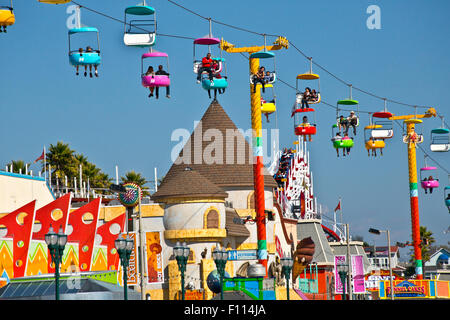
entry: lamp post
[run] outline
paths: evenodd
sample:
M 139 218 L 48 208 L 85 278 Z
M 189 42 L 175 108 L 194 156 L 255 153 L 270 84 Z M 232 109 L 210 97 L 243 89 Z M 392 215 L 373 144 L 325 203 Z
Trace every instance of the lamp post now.
M 63 233 L 62 227 L 61 226 L 57 235 L 50 225 L 49 232 L 45 236 L 45 241 L 50 251 L 51 259 L 55 266 L 55 299 L 60 301 L 59 289 L 60 265 L 62 258 L 65 246 L 67 242 L 67 235 Z
M 180 242 L 177 242 L 175 247 L 174 250 L 174 254 L 176 258 L 179 270 L 181 274 L 181 284 L 182 300 L 185 300 L 185 274 L 187 262 L 190 254 L 190 248 L 188 247 L 184 241 L 182 245 L 180 245 Z
M 342 300 L 346 300 L 345 295 L 346 297 L 346 285 L 347 279 L 348 265 L 345 263 L 341 263 L 337 264 L 337 269 L 341 282 L 343 286 L 342 290 Z
M 369 232 L 373 234 L 379 235 L 382 233 L 380 232 L 385 232 L 387 234 L 388 250 L 388 261 L 389 265 L 390 281 L 390 292 L 391 300 L 394 300 L 393 281 L 392 269 L 391 260 L 390 240 L 390 234 L 389 230 L 380 230 L 371 228 L 370 227 Z
M 129 265 L 129 261 L 134 244 L 134 241 L 127 236 L 127 238 L 123 238 L 120 234 L 119 236 L 115 241 L 115 247 L 119 255 L 120 260 L 123 268 L 123 276 L 124 296 L 124 300 L 128 300 L 127 283 L 127 269 Z
M 293 259 L 290 257 L 284 257 L 279 260 L 281 260 L 282 270 L 282 274 L 284 275 L 286 280 L 287 300 L 290 300 L 289 289 L 289 285 L 290 275 L 293 265 Z
M 228 260 L 228 253 L 224 247 L 223 246 L 221 250 L 219 244 L 218 244 L 212 253 L 213 259 L 216 265 L 220 278 L 221 299 L 222 301 L 223 299 L 223 279 L 224 277 L 226 264 Z

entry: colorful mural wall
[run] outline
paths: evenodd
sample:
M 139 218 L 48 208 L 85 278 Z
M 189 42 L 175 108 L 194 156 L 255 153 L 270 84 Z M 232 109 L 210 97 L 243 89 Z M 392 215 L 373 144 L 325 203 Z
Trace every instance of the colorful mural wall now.
M 77 209 L 70 211 L 71 194 L 67 194 L 36 210 L 35 205 L 35 200 L 7 214 L 0 218 L 0 277 L 7 280 L 26 276 L 54 273 L 54 266 L 51 262 L 49 251 L 45 242 L 45 234 L 49 232 L 50 226 L 57 233 L 60 229 L 69 236 L 63 255 L 61 267 L 61 272 L 112 271 L 118 270 L 120 260 L 114 246 L 114 242 L 118 235 L 124 230 L 125 212 L 99 226 L 99 216 L 101 199 L 98 198 Z

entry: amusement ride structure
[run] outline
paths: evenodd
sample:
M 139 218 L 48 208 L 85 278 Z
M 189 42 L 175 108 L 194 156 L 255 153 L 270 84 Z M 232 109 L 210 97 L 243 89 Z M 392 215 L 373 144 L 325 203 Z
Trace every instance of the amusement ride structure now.
M 257 232 L 257 255 L 259 264 L 263 265 L 267 273 L 267 249 L 263 162 L 262 114 L 268 115 L 276 111 L 277 106 L 273 91 L 270 99 L 262 98 L 266 90 L 274 90 L 274 85 L 279 78 L 277 74 L 274 51 L 288 48 L 291 44 L 284 36 L 278 36 L 271 46 L 266 43 L 267 34 L 261 34 L 264 38 L 264 45 L 239 47 L 212 35 L 212 18 L 201 17 L 209 21 L 209 34 L 199 38 L 189 38 L 193 43 L 193 70 L 202 88 L 207 91 L 214 90 L 214 99 L 216 99 L 216 89 L 223 93 L 228 86 L 226 62 L 221 53 L 245 53 L 249 55 L 250 99 L 253 157 L 253 176 Z M 279 184 L 275 194 L 284 217 L 292 219 L 320 219 L 321 215 L 313 189 L 313 176 L 310 169 L 311 161 L 307 145 L 318 132 L 318 123 L 315 113 L 315 104 L 326 103 L 320 87 L 320 75 L 312 72 L 313 58 L 308 57 L 310 71 L 297 75 L 295 89 L 296 93 L 294 106 L 290 116 L 294 118 L 295 149 L 279 150 L 276 157 L 269 170 Z M 432 171 L 436 171 L 437 167 L 424 166 L 420 171 L 420 182 L 417 175 L 416 147 L 424 141 L 424 136 L 416 131 L 416 126 L 424 119 L 439 116 L 442 120 L 442 127 L 431 130 L 430 147 L 431 152 L 448 152 L 450 148 L 450 131 L 442 116 L 438 115 L 434 108 L 428 107 L 424 114 L 395 115 L 387 110 L 387 99 L 383 97 L 384 103 L 384 110 L 376 112 L 369 112 L 369 124 L 364 127 L 364 144 L 369 156 L 379 150 L 381 154 L 387 143 L 394 136 L 393 121 L 402 120 L 406 128 L 403 140 L 407 147 L 412 233 L 416 273 L 417 279 L 423 279 L 418 197 L 418 183 L 426 190 L 440 187 L 438 179 L 423 179 Z M 153 50 L 158 38 L 156 15 L 156 9 L 144 4 L 127 7 L 124 12 L 124 25 L 123 44 L 130 47 L 148 48 L 148 52 L 141 54 L 141 84 L 152 93 L 154 89 L 170 86 L 169 65 L 169 55 L 165 52 L 160 52 Z M 97 68 L 101 63 L 99 32 L 97 28 L 82 26 L 78 10 L 77 26 L 68 31 L 69 61 L 78 71 L 80 66 L 90 69 L 94 68 L 97 77 Z M 331 125 L 332 139 L 332 147 L 348 154 L 350 149 L 356 147 L 351 134 L 356 135 L 356 128 L 360 125 L 359 102 L 352 97 L 353 86 L 349 83 L 350 97 L 336 101 L 336 122 Z M 72 38 L 76 36 L 83 37 L 92 32 L 97 36 L 97 46 L 86 51 L 72 47 Z M 12 0 L 9 6 L 0 6 L 0 31 L 6 32 L 6 27 L 15 24 Z M 274 69 L 268 72 L 268 79 L 258 82 L 254 78 L 260 71 L 260 59 L 273 61 Z M 164 59 L 167 74 L 162 74 L 144 67 L 149 58 L 153 61 L 159 58 Z M 207 47 L 211 65 L 206 66 L 202 58 L 196 55 L 196 46 Z M 343 237 L 344 231 L 335 226 L 333 230 L 323 226 L 326 233 L 337 241 Z M 339 111 L 346 107 L 351 107 L 357 110 L 350 119 L 338 119 Z M 318 86 L 315 97 L 310 91 L 300 92 L 299 86 L 311 81 Z M 444 186 L 444 202 L 450 213 L 450 186 Z M 77 3 L 69 0 L 38 0 L 43 3 L 52 4 Z

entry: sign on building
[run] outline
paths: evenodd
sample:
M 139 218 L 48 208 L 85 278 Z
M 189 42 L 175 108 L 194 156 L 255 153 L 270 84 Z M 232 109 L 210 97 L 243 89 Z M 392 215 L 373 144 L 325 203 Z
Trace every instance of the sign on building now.
M 237 260 L 258 260 L 257 255 L 257 250 L 255 249 L 252 249 L 248 250 L 229 250 L 228 253 L 228 260 L 234 261 Z
M 129 238 L 133 240 L 133 249 L 131 253 L 129 261 L 129 265 L 127 269 L 127 285 L 137 285 L 138 283 L 137 261 L 136 246 L 136 232 L 129 232 L 128 234 Z M 126 238 L 127 234 L 122 234 L 123 237 Z
M 363 255 L 351 255 L 351 262 L 352 284 L 352 289 L 353 293 L 365 293 L 365 288 L 363 260 Z M 343 293 L 343 284 L 339 275 L 337 265 L 342 264 L 347 264 L 347 255 L 336 255 L 334 262 L 334 268 L 335 276 L 334 274 L 335 284 L 335 291 L 338 295 Z M 347 282 L 345 288 L 345 293 L 348 293 Z M 348 278 L 348 272 L 347 275 Z
M 163 265 L 162 247 L 160 241 L 161 237 L 160 232 L 146 232 L 146 248 L 148 283 L 160 283 L 164 282 L 163 269 Z

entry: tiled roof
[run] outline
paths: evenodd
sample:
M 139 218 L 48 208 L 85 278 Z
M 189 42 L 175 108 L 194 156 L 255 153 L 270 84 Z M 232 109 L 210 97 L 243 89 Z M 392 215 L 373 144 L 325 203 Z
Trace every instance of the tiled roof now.
M 376 251 L 377 255 L 381 255 L 384 254 L 387 256 L 388 247 L 386 246 L 375 246 Z M 374 249 L 374 247 L 372 246 L 367 246 L 369 247 L 364 247 L 364 251 L 367 253 L 372 253 Z M 399 247 L 397 246 L 390 246 L 391 253 L 397 253 L 399 249 Z
M 188 167 L 185 168 L 185 169 L 165 178 L 159 187 L 157 192 L 152 195 L 153 200 L 164 202 L 164 198 L 175 197 L 203 197 L 207 198 L 212 197 L 222 198 L 224 199 L 228 197 L 228 195 L 224 190 L 213 183 L 206 178 L 202 176 L 199 172 Z
M 172 178 L 178 173 L 184 170 L 185 167 L 190 167 L 218 186 L 223 187 L 232 187 L 236 186 L 253 187 L 253 160 L 251 147 L 235 125 L 218 102 L 214 101 L 210 105 L 187 142 L 177 159 L 167 173 L 164 180 Z M 264 167 L 264 178 L 265 186 L 273 187 L 277 186 L 276 182 Z M 219 150 L 213 149 L 216 142 Z M 220 134 L 222 141 L 216 139 Z M 224 149 L 221 147 L 223 142 Z M 209 155 L 211 159 L 206 158 Z
M 313 263 L 324 264 L 334 264 L 334 254 L 327 239 L 319 220 L 300 220 L 297 226 L 297 239 L 304 239 L 310 236 L 315 245 L 315 250 L 313 258 Z
M 240 220 L 240 217 L 235 210 L 235 209 L 230 208 L 226 208 L 226 225 L 225 227 L 227 231 L 227 235 L 229 236 L 242 237 L 246 237 L 246 238 L 250 236 L 250 232 L 249 231 L 246 227 L 245 225 L 235 223 L 233 220 L 235 218 L 239 218 Z

